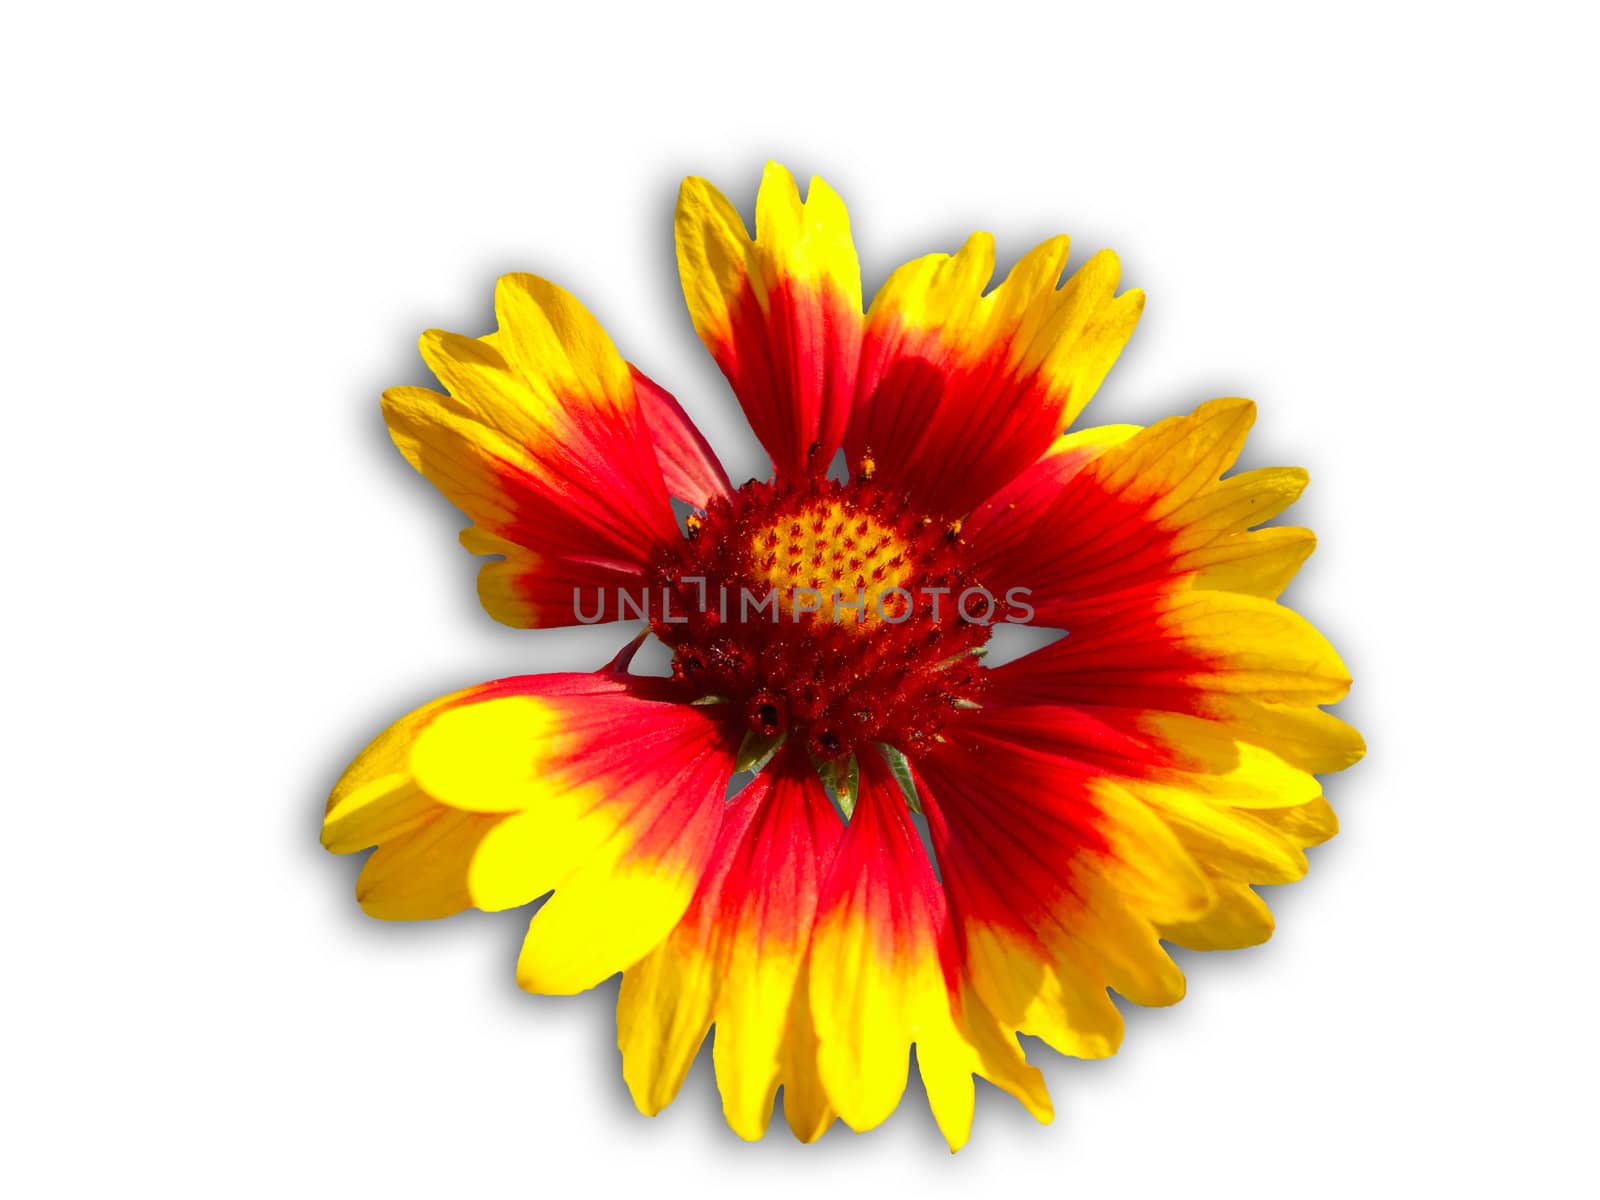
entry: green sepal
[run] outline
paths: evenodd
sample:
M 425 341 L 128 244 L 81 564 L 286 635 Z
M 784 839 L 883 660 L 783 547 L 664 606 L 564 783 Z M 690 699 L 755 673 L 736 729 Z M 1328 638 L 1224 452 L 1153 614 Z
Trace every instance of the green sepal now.
M 859 793 L 859 764 L 853 754 L 847 760 L 817 764 L 818 774 L 847 821 L 852 815 Z
M 758 774 L 777 752 L 787 738 L 787 730 L 771 735 L 764 735 L 752 730 L 746 733 L 736 756 L 735 772 L 747 771 Z
M 879 748 L 888 763 L 901 791 L 908 808 L 915 813 L 923 813 L 920 801 L 908 761 L 903 753 L 888 744 L 880 744 Z

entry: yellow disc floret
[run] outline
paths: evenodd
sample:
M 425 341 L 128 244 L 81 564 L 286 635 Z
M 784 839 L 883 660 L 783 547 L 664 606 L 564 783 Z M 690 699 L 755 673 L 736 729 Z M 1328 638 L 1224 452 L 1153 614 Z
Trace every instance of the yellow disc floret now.
M 823 621 L 864 628 L 901 615 L 909 602 L 904 587 L 914 577 L 910 548 L 896 531 L 869 514 L 854 509 L 842 498 L 819 498 L 803 508 L 754 532 L 749 545 L 757 579 L 775 590 L 779 609 L 787 616 L 810 612 Z

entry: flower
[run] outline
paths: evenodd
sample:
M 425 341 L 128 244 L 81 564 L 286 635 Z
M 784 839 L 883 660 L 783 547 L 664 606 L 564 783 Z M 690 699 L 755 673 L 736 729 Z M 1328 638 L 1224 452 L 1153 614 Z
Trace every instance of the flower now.
M 465 689 L 405 716 L 364 750 L 333 789 L 322 837 L 339 854 L 376 846 L 356 885 L 361 906 L 381 919 L 418 919 L 523 906 L 554 891 L 532 918 L 516 972 L 526 990 L 574 994 L 622 971 L 617 1018 L 625 1079 L 640 1110 L 652 1115 L 671 1101 L 712 1025 L 716 1075 L 729 1125 L 745 1139 L 763 1135 L 779 1088 L 790 1127 L 808 1142 L 839 1118 L 858 1131 L 878 1125 L 900 1101 L 912 1043 L 934 1116 L 953 1150 L 968 1138 L 979 1075 L 1048 1122 L 1051 1101 L 1015 1036 L 1026 1032 L 1068 1056 L 1114 1054 L 1123 1025 L 1107 989 L 1145 1006 L 1178 1001 L 1185 981 L 1161 942 L 1208 950 L 1265 941 L 1274 922 L 1252 885 L 1296 880 L 1336 822 L 1314 775 L 1346 768 L 1364 752 L 1358 733 L 1320 708 L 1343 698 L 1350 679 L 1328 642 L 1276 599 L 1314 545 L 1307 529 L 1259 526 L 1288 508 L 1307 482 L 1300 469 L 1230 471 L 1254 417 L 1250 402 L 1220 399 L 1147 428 L 1113 424 L 1068 432 L 1133 331 L 1143 296 L 1117 292 L 1116 257 L 1097 253 L 1061 286 L 1067 239 L 1045 241 L 991 290 L 993 240 L 985 234 L 895 270 L 866 311 L 845 208 L 817 179 L 803 200 L 786 170 L 770 165 L 758 194 L 754 239 L 725 197 L 699 178 L 683 184 L 675 219 L 679 271 L 693 321 L 772 460 L 774 478 L 735 486 L 675 399 L 626 361 L 579 301 L 542 278 L 510 274 L 496 285 L 497 330 L 479 339 L 430 330 L 420 349 L 447 392 L 397 387 L 383 397 L 390 432 L 405 457 L 473 520 L 461 540 L 483 556 L 479 595 L 491 616 L 515 627 L 549 627 L 639 617 L 674 653 L 670 679 L 631 674 L 637 639 L 600 672 L 516 677 Z M 980 661 L 994 624 L 1005 619 L 1070 631 L 1043 648 L 991 670 Z M 745 767 L 758 773 L 729 799 L 729 780 Z M 828 472 L 842 448 L 846 478 Z

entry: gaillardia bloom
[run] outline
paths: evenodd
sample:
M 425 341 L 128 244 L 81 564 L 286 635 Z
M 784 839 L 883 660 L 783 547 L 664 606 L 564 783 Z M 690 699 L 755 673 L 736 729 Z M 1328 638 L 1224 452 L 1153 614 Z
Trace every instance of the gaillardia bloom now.
M 1128 339 L 1143 305 L 1102 251 L 1063 283 L 1067 239 L 1045 241 L 991 289 L 994 244 L 987 234 L 896 269 L 866 309 L 844 205 L 820 180 L 802 198 L 786 170 L 769 165 L 757 196 L 754 239 L 729 201 L 699 178 L 684 183 L 675 216 L 678 265 L 692 320 L 773 462 L 773 478 L 734 485 L 675 399 L 630 363 L 575 298 L 541 278 L 511 274 L 496 285 L 497 330 L 478 338 L 430 330 L 420 349 L 446 391 L 395 387 L 383 405 L 397 447 L 473 521 L 461 540 L 485 556 L 478 592 L 492 617 L 520 628 L 639 618 L 673 652 L 671 678 L 631 674 L 633 643 L 598 673 L 522 676 L 470 687 L 405 716 L 366 748 L 333 789 L 322 839 L 340 854 L 376 845 L 356 888 L 366 912 L 393 920 L 515 908 L 554 892 L 532 918 L 516 971 L 526 990 L 574 994 L 622 971 L 617 1025 L 625 1079 L 640 1110 L 653 1114 L 671 1101 L 713 1024 L 715 1073 L 729 1125 L 745 1139 L 763 1135 L 779 1088 L 791 1130 L 809 1142 L 838 1118 L 859 1131 L 885 1120 L 905 1090 L 911 1045 L 937 1122 L 953 1149 L 968 1137 L 979 1075 L 1048 1121 L 1051 1104 L 1016 1035 L 1028 1033 L 1068 1056 L 1103 1057 L 1118 1049 L 1123 1023 L 1108 989 L 1144 1006 L 1178 1001 L 1185 981 L 1161 942 L 1208 950 L 1261 943 L 1274 923 L 1251 885 L 1296 880 L 1336 822 L 1315 778 L 1361 757 L 1360 735 L 1318 707 L 1342 699 L 1350 679 L 1328 642 L 1276 598 L 1314 546 L 1307 529 L 1257 526 L 1283 512 L 1307 483 L 1300 469 L 1230 471 L 1254 416 L 1248 401 L 1219 400 L 1147 428 L 1113 424 L 1068 432 Z M 993 669 L 980 659 L 995 623 L 1010 619 L 1067 631 L 1047 646 Z

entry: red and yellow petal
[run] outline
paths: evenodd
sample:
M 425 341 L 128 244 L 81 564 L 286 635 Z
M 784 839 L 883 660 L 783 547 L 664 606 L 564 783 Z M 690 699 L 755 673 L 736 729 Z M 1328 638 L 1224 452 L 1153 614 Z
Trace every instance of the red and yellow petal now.
M 1260 747 L 1234 741 L 1221 728 L 1196 720 L 1119 708 L 1075 707 L 998 707 L 974 715 L 969 729 L 997 742 L 1047 754 L 1061 761 L 1063 781 L 1077 781 L 1089 774 L 1125 793 L 1162 821 L 1205 877 L 1214 900 L 1208 911 L 1158 921 L 1162 934 L 1190 948 L 1233 948 L 1263 941 L 1272 931 L 1271 915 L 1249 885 L 1290 882 L 1303 876 L 1308 866 L 1303 850 L 1332 836 L 1338 826 L 1315 777 Z
M 673 1099 L 712 1022 L 716 1025 L 714 1062 L 727 1122 L 741 1138 L 757 1139 L 765 1132 L 778 1086 L 783 1085 L 792 1126 L 805 1141 L 818 1136 L 833 1118 L 816 1086 L 814 1057 L 806 1045 L 811 1026 L 804 999 L 797 997 L 816 909 L 819 883 L 840 836 L 840 820 L 804 755 L 789 750 L 731 802 L 708 867 L 692 903 L 672 933 L 653 953 L 626 972 L 618 1005 L 619 1040 L 627 1083 L 640 1110 L 652 1115 Z
M 926 757 L 917 767 L 925 805 L 956 927 L 963 971 L 1003 1028 L 1037 1036 L 1062 1053 L 1096 1058 L 1116 1052 L 1122 1036 L 1122 1019 L 1106 993 L 1109 988 L 1142 1005 L 1170 1005 L 1184 995 L 1183 975 L 1158 943 L 1162 926 L 1201 918 L 1214 902 L 1204 874 L 1169 829 L 1109 774 L 968 724 L 962 735 Z
M 518 966 L 519 983 L 530 990 L 562 993 L 582 990 L 643 957 L 665 937 L 689 903 L 715 843 L 726 782 L 732 772 L 736 738 L 704 709 L 669 700 L 661 682 L 606 674 L 519 677 L 468 689 L 406 716 L 361 754 L 334 791 L 323 835 L 331 849 L 343 851 L 379 844 L 363 875 L 363 904 L 376 914 L 404 919 L 443 915 L 471 905 L 492 910 L 524 904 L 555 888 L 556 894 L 533 918 Z
M 1061 640 L 998 668 L 988 676 L 993 706 L 1066 706 L 1109 721 L 1155 744 L 1195 772 L 1226 778 L 1235 803 L 1244 806 L 1276 806 L 1286 802 L 1247 803 L 1242 796 L 1306 798 L 1309 775 L 1343 770 L 1366 754 L 1361 734 L 1320 707 L 1341 700 L 1350 685 L 1349 673 L 1333 647 L 1301 615 L 1260 597 L 1197 589 L 1148 596 L 1146 604 L 1086 622 Z
M 1250 528 L 1289 505 L 1304 485 L 1303 471 L 1270 468 L 1219 479 L 1236 458 L 1255 410 L 1247 401 L 1216 401 L 1145 430 L 1105 435 L 1086 430 L 1069 452 L 1045 459 L 968 523 L 974 546 L 995 586 L 1027 586 L 1036 621 L 1070 628 L 1070 636 L 991 673 L 997 704 L 1059 704 L 1148 714 L 1147 724 L 1194 718 L 1219 723 L 1228 736 L 1218 754 L 1234 753 L 1234 737 L 1265 748 L 1307 771 L 1337 770 L 1361 756 L 1360 737 L 1318 707 L 1339 701 L 1349 687 L 1349 674 L 1333 649 L 1303 618 L 1272 600 L 1311 544 L 1308 530 Z M 1205 729 L 1191 724 L 1163 739 L 1171 744 L 1206 738 Z
M 1256 409 L 1248 400 L 1217 400 L 1143 430 L 1127 426 L 1085 430 L 1059 439 L 1053 450 L 970 517 L 963 530 L 975 553 L 977 572 L 996 589 L 1027 588 L 1037 623 L 1072 629 L 1100 612 L 1127 606 L 1126 593 L 1141 588 L 1195 587 L 1275 598 L 1315 546 L 1310 530 L 1289 527 L 1255 528 L 1290 506 L 1307 484 L 1304 470 L 1272 467 L 1220 478 L 1237 460 Z
M 899 267 L 879 291 L 869 310 L 846 450 L 853 464 L 870 451 L 878 481 L 906 490 L 915 504 L 942 515 L 963 516 L 1035 462 L 1084 408 L 1126 343 L 1142 310 L 1143 296 L 1138 290 L 1116 295 L 1119 267 L 1110 251 L 1098 254 L 1058 287 L 1069 254 L 1066 237 L 1052 238 L 1026 255 L 999 286 L 985 293 L 994 268 L 993 238 L 977 233 L 954 255 L 932 254 Z
M 1127 709 L 1143 714 L 1152 725 L 1187 716 L 1212 723 L 1227 739 L 1219 753 L 1236 742 L 1260 747 L 1304 771 L 1319 773 L 1343 769 L 1359 759 L 1365 748 L 1357 731 L 1318 707 L 1341 700 L 1350 687 L 1350 675 L 1332 646 L 1303 617 L 1269 599 L 1228 592 L 1182 590 L 1152 594 L 1116 613 L 1084 622 L 1062 639 L 994 670 L 989 677 L 993 704 L 1058 704 L 1081 708 Z M 1193 731 L 1171 728 L 1170 741 L 1203 746 Z
M 1183 558 L 1164 550 L 1165 563 L 1144 564 L 1111 599 L 1072 594 L 1069 587 L 1050 593 L 1072 625 L 1067 637 L 992 672 L 988 710 L 972 724 L 1005 741 L 1041 748 L 1081 771 L 1099 772 L 1160 820 L 1203 872 L 1215 900 L 1204 914 L 1158 920 L 1163 936 L 1193 948 L 1230 948 L 1258 943 L 1272 934 L 1272 917 L 1250 885 L 1298 880 L 1308 867 L 1303 850 L 1332 836 L 1338 825 L 1314 774 L 1346 768 L 1365 752 L 1359 733 L 1320 707 L 1341 700 L 1349 686 L 1349 674 L 1328 641 L 1300 616 L 1260 594 L 1204 589 L 1204 570 L 1171 581 L 1162 576 Z M 1237 450 L 1216 445 L 1243 437 L 1239 430 L 1214 438 L 1210 449 L 1164 456 L 1194 461 L 1190 472 L 1170 472 L 1150 508 L 1233 513 L 1213 546 L 1241 536 L 1252 517 L 1238 514 L 1248 490 L 1269 510 L 1286 492 L 1251 482 L 1236 492 L 1209 483 Z M 1066 490 L 1138 438 L 1130 438 L 1100 456 L 1066 482 Z M 1085 571 L 1112 560 L 1082 554 Z M 1213 410 L 1213 432 L 1231 410 Z M 1178 522 L 1177 540 L 1195 523 Z M 1129 540 L 1147 550 L 1158 542 Z
M 767 166 L 756 202 L 756 235 L 752 240 L 740 216 L 724 196 L 705 180 L 690 177 L 681 187 L 676 216 L 677 259 L 683 290 L 697 332 L 720 366 L 780 477 L 827 469 L 845 434 L 860 348 L 863 322 L 860 271 L 844 205 L 821 179 L 813 179 L 803 201 L 789 171 L 774 163 Z
M 810 958 L 810 1000 L 815 1022 L 819 1074 L 831 1104 L 845 1122 L 860 1132 L 881 1123 L 897 1105 L 906 1085 L 909 1048 L 917 1044 L 919 1068 L 936 1120 L 953 1150 L 966 1142 L 973 1114 L 973 1074 L 981 1075 L 1016 1097 L 1042 1122 L 1051 1118 L 1049 1101 L 1037 1071 L 1027 1065 L 1019 1047 L 956 972 L 954 942 L 943 895 L 922 842 L 911 823 L 899 786 L 880 757 L 868 753 L 860 759 L 860 794 L 822 892 Z
M 670 494 L 701 509 L 712 499 L 731 497 L 732 489 L 725 470 L 704 436 L 674 397 L 634 367 L 632 371 L 636 394 L 656 449 L 657 461 Z
M 407 459 L 475 522 L 464 539 L 473 552 L 503 554 L 505 561 L 484 566 L 479 595 L 492 616 L 513 625 L 565 625 L 577 622 L 573 592 L 608 585 L 638 587 L 644 567 L 658 548 L 679 536 L 650 428 L 630 370 L 595 319 L 568 293 L 533 275 L 507 275 L 496 284 L 497 331 L 479 339 L 434 330 L 422 336 L 422 355 L 449 394 L 409 386 L 388 390 L 383 407 L 392 437 Z

